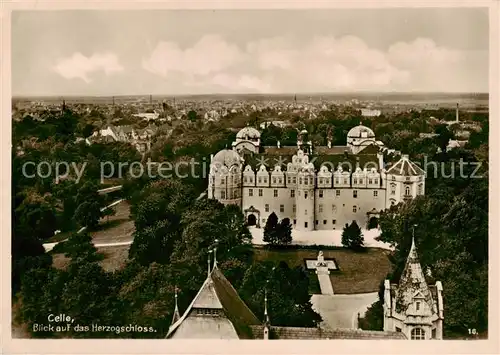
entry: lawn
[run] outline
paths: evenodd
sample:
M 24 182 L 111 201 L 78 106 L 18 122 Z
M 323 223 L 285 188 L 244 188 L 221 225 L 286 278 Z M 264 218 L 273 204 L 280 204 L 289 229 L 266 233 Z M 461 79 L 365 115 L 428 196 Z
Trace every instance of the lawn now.
M 97 251 L 104 256 L 104 260 L 98 261 L 105 271 L 112 272 L 120 269 L 124 267 L 127 261 L 128 257 L 128 252 L 131 245 L 126 245 L 122 246 L 114 246 L 98 247 Z M 70 259 L 65 257 L 61 252 L 57 254 L 52 254 L 53 260 L 53 267 L 60 269 L 66 269 L 69 264 Z
M 355 252 L 342 248 L 335 248 L 323 249 L 313 247 L 309 248 L 293 249 L 271 250 L 265 248 L 260 247 L 254 248 L 255 254 L 255 260 L 259 261 L 268 260 L 279 262 L 284 260 L 290 267 L 301 266 L 305 266 L 305 259 L 316 259 L 319 250 L 323 250 L 325 259 L 334 258 L 339 270 L 330 270 L 330 277 L 335 294 L 350 294 L 376 292 L 379 290 L 380 283 L 387 275 L 391 270 L 391 264 L 388 258 L 390 251 L 378 248 L 368 248 L 363 252 Z M 314 271 L 309 272 L 311 283 L 310 288 L 310 292 L 315 293 L 319 293 L 319 285 Z

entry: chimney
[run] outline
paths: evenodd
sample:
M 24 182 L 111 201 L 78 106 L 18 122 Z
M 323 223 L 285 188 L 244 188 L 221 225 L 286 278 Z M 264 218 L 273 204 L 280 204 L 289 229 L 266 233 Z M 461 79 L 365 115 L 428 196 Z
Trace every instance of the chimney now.
M 456 112 L 456 123 L 460 122 L 459 121 L 459 103 L 457 103 Z

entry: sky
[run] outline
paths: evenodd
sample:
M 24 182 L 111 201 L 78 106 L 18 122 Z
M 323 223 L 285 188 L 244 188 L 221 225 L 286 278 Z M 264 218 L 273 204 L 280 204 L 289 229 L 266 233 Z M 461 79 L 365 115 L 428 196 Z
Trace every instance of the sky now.
M 12 95 L 17 96 L 90 95 L 167 95 L 229 93 L 382 92 L 488 92 L 489 40 L 488 10 L 480 8 L 423 8 L 417 9 L 394 8 L 388 9 L 270 10 L 139 10 L 120 11 L 98 10 L 36 11 L 13 11 L 12 16 Z

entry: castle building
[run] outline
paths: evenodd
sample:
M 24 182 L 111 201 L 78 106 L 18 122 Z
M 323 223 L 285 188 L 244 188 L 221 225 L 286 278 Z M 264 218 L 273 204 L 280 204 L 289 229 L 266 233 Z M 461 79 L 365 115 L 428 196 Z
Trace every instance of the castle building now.
M 385 280 L 384 284 L 385 288 L 384 295 L 384 331 L 394 331 L 403 333 L 408 339 L 417 340 L 437 339 L 442 341 L 443 335 L 443 288 L 441 282 L 437 281 L 435 285 L 428 285 L 425 279 L 418 257 L 414 240 L 412 240 L 412 244 L 403 273 L 398 284 L 390 284 L 390 280 Z
M 384 164 L 383 143 L 377 140 L 374 133 L 371 129 L 360 124 L 347 132 L 347 146 L 332 146 L 330 138 L 326 146 L 314 146 L 308 138 L 308 132 L 304 130 L 300 132 L 296 146 L 267 146 L 260 146 L 260 132 L 251 127 L 245 127 L 238 134 L 230 149 L 221 150 L 211 157 L 208 187 L 208 197 L 218 200 L 225 204 L 235 204 L 241 207 L 244 212 L 249 225 L 262 226 L 273 211 L 280 219 L 289 218 L 295 228 L 301 230 L 328 230 L 342 228 L 345 224 L 355 221 L 362 227 L 369 222 L 376 222 L 381 211 L 391 206 L 423 194 L 425 190 L 425 172 L 409 159 L 408 155 L 402 155 L 399 161 L 387 169 Z

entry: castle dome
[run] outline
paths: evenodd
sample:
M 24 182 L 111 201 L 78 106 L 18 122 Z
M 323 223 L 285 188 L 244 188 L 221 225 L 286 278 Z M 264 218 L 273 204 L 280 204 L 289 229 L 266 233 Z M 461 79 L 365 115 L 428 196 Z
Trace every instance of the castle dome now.
M 215 154 L 215 155 L 212 160 L 212 164 L 219 164 L 224 165 L 229 168 L 230 167 L 234 165 L 240 165 L 242 160 L 240 156 L 236 151 L 228 149 L 224 149 Z
M 239 139 L 259 139 L 260 137 L 260 132 L 256 129 L 252 127 L 245 127 L 238 132 L 236 137 Z
M 370 128 L 361 124 L 355 127 L 354 127 L 348 132 L 347 137 L 350 138 L 374 138 L 375 136 L 374 132 Z

